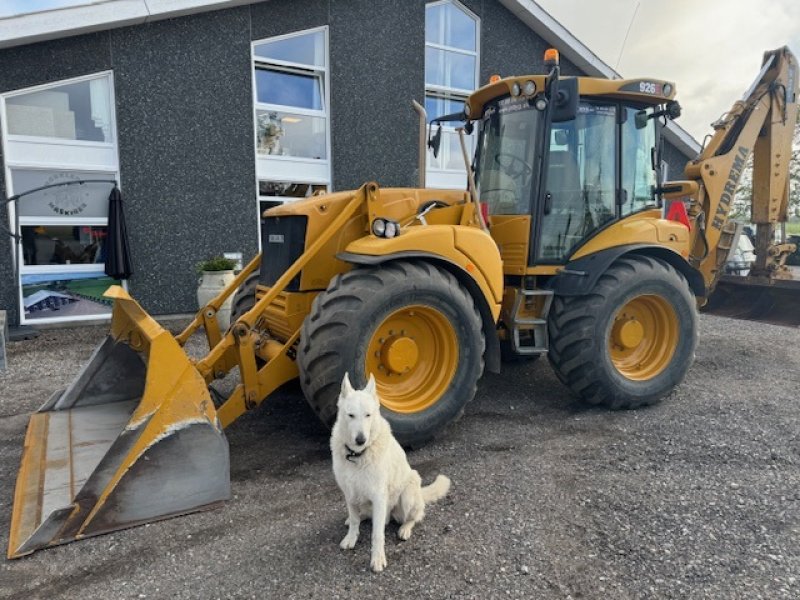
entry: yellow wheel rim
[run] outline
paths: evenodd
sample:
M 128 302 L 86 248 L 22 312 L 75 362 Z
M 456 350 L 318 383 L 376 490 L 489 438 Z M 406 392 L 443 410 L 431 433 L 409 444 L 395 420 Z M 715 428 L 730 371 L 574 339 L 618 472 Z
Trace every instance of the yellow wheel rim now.
M 438 310 L 430 306 L 412 305 L 398 310 L 388 315 L 378 326 L 369 341 L 365 361 L 365 372 L 374 374 L 383 406 L 392 411 L 407 414 L 423 411 L 435 404 L 445 392 L 456 374 L 459 358 L 459 351 L 457 334 L 449 319 Z
M 679 327 L 677 315 L 671 304 L 661 296 L 651 295 L 642 295 L 629 300 L 615 315 L 608 341 L 611 360 L 618 372 L 628 379 L 636 381 L 644 381 L 654 378 L 666 369 L 673 357 L 679 338 Z

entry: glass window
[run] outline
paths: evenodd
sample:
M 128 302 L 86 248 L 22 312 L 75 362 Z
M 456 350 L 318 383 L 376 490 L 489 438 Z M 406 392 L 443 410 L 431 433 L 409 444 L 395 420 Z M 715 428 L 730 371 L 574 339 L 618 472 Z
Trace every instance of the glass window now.
M 325 32 L 320 30 L 309 33 L 296 35 L 273 41 L 262 42 L 254 46 L 254 53 L 256 57 L 275 61 L 280 61 L 325 68 Z
M 425 72 L 425 79 L 426 85 L 431 85 L 470 91 L 476 88 L 476 56 L 454 53 L 429 47 L 426 49 Z
M 550 211 L 543 218 L 539 256 L 541 260 L 559 262 L 566 258 L 574 247 L 596 230 L 615 218 L 616 174 L 616 106 L 600 105 L 581 102 L 576 120 L 552 125 L 551 143 L 545 193 L 550 195 Z
M 294 107 L 312 110 L 323 110 L 322 78 L 317 74 L 257 68 L 256 73 L 257 101 L 261 103 Z
M 54 184 L 71 184 L 37 191 L 24 196 L 13 206 L 12 221 L 19 220 L 20 286 L 22 292 L 21 321 L 55 322 L 110 316 L 111 304 L 101 295 L 110 285 L 118 283 L 104 276 L 109 194 L 114 187 L 108 183 L 77 183 L 86 180 L 119 181 L 119 164 L 114 133 L 113 76 L 108 72 L 80 79 L 57 82 L 31 90 L 22 90 L 2 95 L 4 120 L 0 125 L 4 142 L 8 195 L 20 194 Z M 64 165 L 65 159 L 71 168 L 53 168 L 54 164 Z M 35 152 L 31 151 L 31 136 L 35 137 Z M 75 143 L 71 141 L 92 142 L 96 144 Z
M 625 119 L 622 125 L 622 188 L 624 192 L 624 203 L 621 207 L 621 213 L 625 215 L 656 206 L 656 202 L 653 191 L 656 185 L 656 175 L 652 165 L 651 152 L 655 145 L 655 125 L 654 120 L 649 120 L 646 128 L 636 129 L 634 116 L 639 109 L 633 108 L 625 108 Z
M 26 94 L 11 96 L 6 99 L 6 109 L 9 134 L 52 138 L 112 143 L 112 122 L 109 78 L 102 78 L 56 86 L 44 90 Z
M 541 112 L 537 110 L 525 99 L 506 98 L 486 109 L 477 155 L 476 174 L 478 195 L 482 202 L 487 202 L 492 215 L 529 214 L 532 188 L 534 158 L 536 154 L 536 144 L 541 124 Z
M 468 94 L 477 87 L 478 49 L 478 19 L 459 3 L 452 0 L 426 5 L 426 38 L 425 73 L 426 93 L 425 104 L 429 121 L 443 115 L 461 111 Z M 427 156 L 428 182 L 431 187 L 465 187 L 466 171 L 458 135 L 454 130 L 454 124 L 444 126 L 440 154 L 436 158 L 429 152 Z M 474 136 L 466 136 L 468 155 L 474 152 Z M 459 172 L 465 174 L 461 178 Z
M 327 82 L 327 70 L 325 66 L 326 31 L 322 29 L 254 44 L 255 120 L 256 151 L 258 158 L 278 157 L 320 161 L 317 165 L 302 167 L 314 171 L 306 175 L 316 178 L 321 176 L 323 171 L 329 172 L 328 160 L 329 130 L 325 93 Z M 297 177 L 297 165 L 283 161 L 257 162 L 259 179 L 279 180 L 290 179 Z M 286 62 L 303 67 L 286 67 Z
M 65 217 L 106 218 L 108 211 L 108 199 L 112 186 L 101 183 L 82 184 L 56 187 L 31 194 L 20 199 L 17 204 L 21 220 L 27 217 Z M 25 169 L 11 168 L 11 177 L 14 193 L 20 193 L 40 187 L 58 183 L 91 179 L 106 179 L 110 181 L 116 180 L 116 174 L 82 171 L 58 171 L 47 169 Z
M 259 182 L 259 199 L 260 214 L 270 208 L 281 205 L 285 202 L 305 198 L 316 195 L 323 194 L 328 192 L 328 186 L 323 184 L 304 182 L 280 181 L 267 181 L 263 180 Z
M 470 16 L 461 8 L 450 2 L 430 5 L 426 12 L 426 42 L 471 51 L 476 51 L 477 25 L 475 19 Z
M 437 117 L 462 111 L 464 110 L 464 102 L 462 98 L 444 97 L 439 97 L 432 95 L 427 95 L 425 101 L 425 108 L 429 121 L 433 121 Z M 444 124 L 446 128 L 448 124 Z
M 257 110 L 257 150 L 259 154 L 266 155 L 323 159 L 327 158 L 327 118 L 279 111 Z
M 22 291 L 25 320 L 50 319 L 64 319 L 70 317 L 95 317 L 111 315 L 112 300 L 102 296 L 111 285 L 120 285 L 119 281 L 111 279 L 100 270 L 91 272 L 79 271 L 67 271 L 56 273 L 22 274 Z
M 105 242 L 107 235 L 107 226 L 78 225 L 22 225 L 21 229 L 23 265 L 53 265 L 92 264 L 105 263 Z

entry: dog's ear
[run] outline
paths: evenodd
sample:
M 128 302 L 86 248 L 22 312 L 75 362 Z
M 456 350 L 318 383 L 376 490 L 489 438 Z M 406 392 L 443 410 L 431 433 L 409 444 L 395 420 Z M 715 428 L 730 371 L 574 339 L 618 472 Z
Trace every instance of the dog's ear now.
M 370 373 L 368 381 L 364 391 L 374 396 L 376 392 L 376 382 L 373 374 Z
M 346 372 L 343 379 L 341 387 L 341 392 L 340 397 L 345 397 L 354 391 L 349 379 L 349 374 L 350 373 Z

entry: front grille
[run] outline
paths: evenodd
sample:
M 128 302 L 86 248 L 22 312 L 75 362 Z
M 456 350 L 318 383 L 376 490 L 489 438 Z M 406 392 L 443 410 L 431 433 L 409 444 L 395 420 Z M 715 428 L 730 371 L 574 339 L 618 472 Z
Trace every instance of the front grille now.
M 262 256 L 259 283 L 264 286 L 272 287 L 277 281 L 303 253 L 305 248 L 305 240 L 308 218 L 302 214 L 297 216 L 286 216 L 266 217 L 262 223 Z M 301 273 L 297 274 L 286 287 L 286 291 L 299 291 Z

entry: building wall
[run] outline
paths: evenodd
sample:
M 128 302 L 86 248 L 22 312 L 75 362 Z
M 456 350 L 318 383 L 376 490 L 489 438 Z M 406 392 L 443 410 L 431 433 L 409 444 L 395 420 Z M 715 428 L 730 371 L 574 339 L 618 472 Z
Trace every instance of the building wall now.
M 409 101 L 424 99 L 424 0 L 273 0 L 261 3 L 0 51 L 0 93 L 105 70 L 114 71 L 121 181 L 134 270 L 129 289 L 147 310 L 157 314 L 195 311 L 196 262 L 224 251 L 242 251 L 246 260 L 258 251 L 250 42 L 323 25 L 329 26 L 333 187 L 338 190 L 354 188 L 371 179 L 385 186 L 415 185 L 418 179 L 417 118 Z M 508 75 L 542 71 L 542 57 L 547 44 L 495 0 L 464 0 L 464 4 L 480 18 L 481 84 L 492 74 Z M 17 318 L 10 256 L 0 247 L 0 305 L 11 308 L 13 323 Z M 562 59 L 563 74 L 581 75 L 573 64 Z

